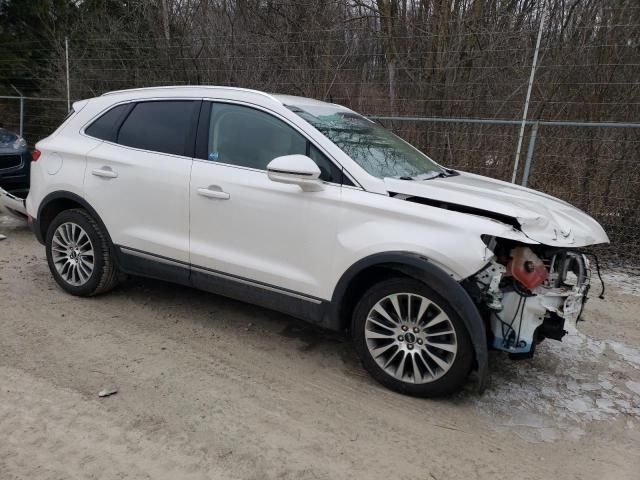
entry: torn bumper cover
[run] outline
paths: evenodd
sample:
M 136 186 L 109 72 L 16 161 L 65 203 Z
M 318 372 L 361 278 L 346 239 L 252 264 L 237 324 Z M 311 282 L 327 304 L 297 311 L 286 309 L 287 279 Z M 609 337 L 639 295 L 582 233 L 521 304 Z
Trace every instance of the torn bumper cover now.
M 25 200 L 14 195 L 8 192 L 0 187 L 0 210 L 4 209 L 11 214 L 17 217 L 24 219 L 28 216 L 27 215 L 25 204 Z
M 531 356 L 535 349 L 536 344 L 546 338 L 561 340 L 565 333 L 564 326 L 566 321 L 576 323 L 579 319 L 589 290 L 591 273 L 588 259 L 584 254 L 574 251 L 558 251 L 549 257 L 541 259 L 527 247 L 520 246 L 511 250 L 511 257 L 507 263 L 495 259 L 482 271 L 474 277 L 476 292 L 476 301 L 484 314 L 491 332 L 491 346 L 496 349 L 508 352 L 516 356 Z M 518 271 L 514 263 L 521 261 L 522 270 Z M 536 268 L 536 261 L 540 262 L 541 268 Z M 529 281 L 535 282 L 528 285 L 531 289 L 524 285 Z M 540 276 L 538 273 L 543 269 L 545 274 Z

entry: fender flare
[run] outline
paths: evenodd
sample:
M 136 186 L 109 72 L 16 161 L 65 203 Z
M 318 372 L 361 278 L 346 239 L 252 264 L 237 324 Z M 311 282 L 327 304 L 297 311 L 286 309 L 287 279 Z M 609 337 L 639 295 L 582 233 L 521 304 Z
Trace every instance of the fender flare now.
M 67 191 L 60 190 L 49 193 L 43 199 L 38 207 L 37 216 L 34 220 L 33 230 L 38 240 L 44 244 L 44 236 L 41 231 L 41 218 L 42 212 L 47 205 L 56 200 L 64 199 L 73 201 L 89 212 L 89 213 L 100 226 L 106 234 L 109 245 L 113 246 L 110 235 L 104 223 L 96 211 L 85 199 L 74 193 Z
M 415 253 L 399 251 L 374 254 L 364 258 L 352 265 L 341 277 L 334 290 L 331 303 L 331 318 L 338 323 L 340 318 L 340 308 L 344 300 L 351 281 L 361 272 L 370 267 L 383 267 L 395 270 L 426 284 L 440 295 L 451 300 L 451 306 L 463 321 L 468 332 L 474 349 L 477 366 L 477 388 L 480 393 L 486 389 L 489 381 L 488 353 L 486 329 L 478 309 L 465 289 L 446 272 L 423 256 Z

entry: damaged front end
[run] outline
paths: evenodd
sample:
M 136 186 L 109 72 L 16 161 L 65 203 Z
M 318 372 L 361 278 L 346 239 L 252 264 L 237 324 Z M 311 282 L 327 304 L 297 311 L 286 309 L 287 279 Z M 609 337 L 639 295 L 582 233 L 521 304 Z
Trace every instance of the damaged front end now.
M 451 213 L 451 219 L 486 219 L 483 238 L 486 248 L 478 263 L 486 266 L 478 273 L 464 279 L 462 283 L 475 302 L 484 320 L 490 347 L 510 353 L 515 358 L 532 356 L 537 343 L 546 338 L 561 340 L 565 333 L 565 322 L 578 322 L 587 297 L 591 274 L 590 263 L 580 249 L 609 242 L 608 236 L 600 224 L 585 212 L 561 200 L 540 192 L 498 180 L 462 172 L 456 174 L 409 181 L 399 178 L 384 178 L 387 190 L 395 198 Z
M 513 241 L 490 237 L 485 239 L 488 249 L 494 253 L 494 257 L 484 269 L 466 281 L 467 288 L 478 307 L 488 327 L 489 345 L 496 349 L 510 353 L 513 358 L 527 358 L 533 355 L 536 344 L 547 338 L 560 341 L 565 334 L 565 322 L 576 323 L 580 318 L 590 285 L 591 269 L 587 257 L 579 251 L 561 248 L 554 248 L 541 245 L 523 245 Z

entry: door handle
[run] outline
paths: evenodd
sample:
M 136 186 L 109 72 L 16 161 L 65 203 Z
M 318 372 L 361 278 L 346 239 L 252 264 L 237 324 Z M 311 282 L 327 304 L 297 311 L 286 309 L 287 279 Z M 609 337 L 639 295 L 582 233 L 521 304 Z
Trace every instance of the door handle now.
M 212 185 L 208 187 L 197 188 L 197 193 L 202 196 L 209 198 L 227 200 L 230 198 L 230 194 L 221 190 L 220 186 Z
M 110 167 L 106 166 L 105 166 L 98 169 L 94 169 L 92 170 L 92 174 L 96 176 L 108 178 L 117 178 L 118 176 L 117 172 L 113 171 Z

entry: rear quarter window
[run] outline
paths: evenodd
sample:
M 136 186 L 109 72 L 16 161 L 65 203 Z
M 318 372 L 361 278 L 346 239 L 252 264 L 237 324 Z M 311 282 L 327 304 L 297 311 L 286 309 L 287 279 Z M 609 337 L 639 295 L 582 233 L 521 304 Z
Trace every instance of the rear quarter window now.
M 90 126 L 85 129 L 85 134 L 102 140 L 111 141 L 115 141 L 116 137 L 116 130 L 120 122 L 130 107 L 130 105 L 126 104 L 124 105 L 119 105 L 109 110 L 92 123 Z

